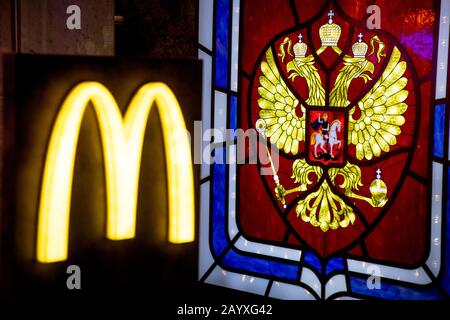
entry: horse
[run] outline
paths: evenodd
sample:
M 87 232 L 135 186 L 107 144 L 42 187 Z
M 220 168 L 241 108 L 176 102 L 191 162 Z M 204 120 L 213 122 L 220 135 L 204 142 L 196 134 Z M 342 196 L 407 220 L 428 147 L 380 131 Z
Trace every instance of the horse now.
M 333 156 L 333 148 L 336 144 L 337 145 L 341 148 L 342 141 L 337 139 L 337 132 L 341 132 L 341 122 L 338 120 L 334 120 L 330 126 L 328 142 L 330 146 L 330 155 Z M 327 153 L 326 149 L 324 148 L 326 141 L 322 134 L 318 133 L 313 133 L 311 137 L 311 145 L 314 145 L 314 155 L 317 159 L 317 148 L 319 147 L 324 151 L 322 152 Z

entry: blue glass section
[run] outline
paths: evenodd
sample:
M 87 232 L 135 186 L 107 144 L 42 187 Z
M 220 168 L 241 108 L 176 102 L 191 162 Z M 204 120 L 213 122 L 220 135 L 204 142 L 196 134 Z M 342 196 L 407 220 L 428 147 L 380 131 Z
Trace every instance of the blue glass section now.
M 293 280 L 297 280 L 298 266 L 280 262 L 274 261 L 270 261 L 265 259 L 254 257 L 245 256 L 237 254 L 234 250 L 230 250 L 225 256 L 221 263 L 226 266 L 270 276 L 275 276 L 284 279 Z
M 336 257 L 338 258 L 334 258 L 329 261 L 328 262 L 326 266 L 326 275 L 327 275 L 336 270 L 340 270 L 340 271 L 344 270 L 344 261 L 342 257 Z
M 322 272 L 322 268 L 321 263 L 317 256 L 314 253 L 310 252 L 306 252 L 304 262 L 315 269 L 320 273 Z
M 437 288 L 415 288 L 407 287 L 395 284 L 392 284 L 381 281 L 381 285 L 380 289 L 369 289 L 367 286 L 367 278 L 352 277 L 351 275 L 350 280 L 351 291 L 355 293 L 373 297 L 391 300 L 440 300 L 444 299 Z
M 445 269 L 441 284 L 448 294 L 450 294 L 450 269 L 449 265 L 450 261 L 450 167 L 448 170 L 448 179 L 447 181 L 448 185 L 447 189 L 446 220 L 446 228 L 445 255 L 445 262 L 442 264 L 447 266 Z
M 435 106 L 434 113 L 434 124 L 433 147 L 433 155 L 441 158 L 443 157 L 444 147 L 444 139 L 445 117 L 445 104 L 439 104 Z
M 229 16 L 229 0 L 216 0 L 216 31 L 215 66 L 215 84 L 220 87 L 227 88 L 228 80 L 228 55 L 229 39 L 228 35 L 229 31 L 229 25 L 230 21 Z
M 216 256 L 220 255 L 226 247 L 228 243 L 225 227 L 226 226 L 225 219 L 225 198 L 226 194 L 225 190 L 226 184 L 226 165 L 224 160 L 226 152 L 224 148 L 216 148 L 214 151 L 214 156 L 215 162 L 213 165 L 213 181 L 212 185 L 213 189 L 212 214 L 212 236 L 213 248 Z
M 236 130 L 237 126 L 237 97 L 235 96 L 231 96 L 230 99 L 230 113 L 229 120 L 230 118 L 230 123 L 229 125 L 230 129 Z

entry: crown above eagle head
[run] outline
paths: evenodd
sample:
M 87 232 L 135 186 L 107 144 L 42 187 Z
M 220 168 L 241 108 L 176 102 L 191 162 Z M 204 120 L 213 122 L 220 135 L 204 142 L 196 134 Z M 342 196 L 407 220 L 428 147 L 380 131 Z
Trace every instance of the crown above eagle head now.
M 353 54 L 354 58 L 365 58 L 365 56 L 368 50 L 368 45 L 364 42 L 362 41 L 362 37 L 363 37 L 362 33 L 359 33 L 358 38 L 359 38 L 357 42 L 353 44 L 352 49 Z
M 301 32 L 298 36 L 298 41 L 293 47 L 295 58 L 304 58 L 306 54 L 307 48 L 307 44 L 303 42 L 302 41 L 302 36 Z
M 328 23 L 321 26 L 319 30 L 319 34 L 322 44 L 322 46 L 337 46 L 341 33 L 341 27 L 333 22 L 333 19 L 334 13 L 331 9 L 328 15 L 329 19 Z

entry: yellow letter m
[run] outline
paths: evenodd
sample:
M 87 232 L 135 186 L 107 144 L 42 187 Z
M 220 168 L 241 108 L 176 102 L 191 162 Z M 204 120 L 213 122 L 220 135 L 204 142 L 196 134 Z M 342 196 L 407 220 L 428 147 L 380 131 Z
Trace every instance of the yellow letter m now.
M 86 107 L 92 102 L 100 128 L 105 166 L 107 201 L 107 238 L 117 240 L 133 238 L 135 234 L 137 195 L 143 143 L 149 113 L 153 104 L 157 105 L 163 132 L 167 172 L 169 211 L 169 241 L 175 243 L 190 242 L 194 240 L 194 192 L 190 145 L 182 113 L 178 101 L 169 87 L 161 83 L 149 83 L 142 86 L 134 96 L 124 117 L 110 91 L 98 82 L 82 82 L 74 87 L 65 99 L 55 121 L 51 135 L 46 157 L 40 197 L 37 242 L 37 261 L 46 263 L 60 261 L 67 259 L 69 231 L 69 220 L 73 174 L 76 150 L 81 123 Z

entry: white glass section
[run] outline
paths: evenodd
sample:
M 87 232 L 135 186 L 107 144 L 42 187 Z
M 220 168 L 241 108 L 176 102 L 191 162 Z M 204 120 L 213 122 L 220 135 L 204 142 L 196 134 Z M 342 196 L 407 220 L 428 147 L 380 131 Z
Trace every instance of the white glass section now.
M 200 50 L 199 49 L 198 54 L 199 59 L 203 61 L 202 92 L 202 122 L 203 134 L 207 130 L 211 128 L 211 86 L 212 64 L 212 57 Z M 201 179 L 210 175 L 210 165 L 203 159 L 201 167 Z M 209 141 L 203 141 L 205 139 L 202 139 L 203 152 L 202 154 L 208 154 L 209 150 Z
M 209 246 L 209 203 L 210 181 L 203 183 L 200 187 L 200 219 L 199 242 L 199 265 L 198 274 L 199 280 L 214 262 L 214 260 L 211 254 Z
M 439 27 L 438 46 L 437 68 L 436 87 L 436 99 L 445 98 L 446 94 L 447 72 L 449 38 L 450 14 L 450 0 L 442 0 L 441 3 Z
M 332 295 L 339 292 L 345 292 L 347 291 L 347 287 L 346 283 L 345 276 L 341 274 L 339 274 L 334 276 L 328 280 L 325 286 L 325 299 L 326 299 Z
M 439 272 L 440 268 L 441 250 L 441 241 L 442 243 L 441 234 L 442 206 L 442 187 L 443 169 L 443 165 L 437 162 L 433 162 L 432 169 L 432 176 L 431 213 L 432 217 L 431 226 L 431 231 L 430 254 L 428 258 L 426 263 L 434 275 L 437 276 Z
M 342 296 L 334 299 L 335 300 L 362 300 L 357 298 L 346 296 Z
M 306 289 L 299 286 L 294 285 L 281 282 L 274 281 L 270 290 L 269 297 L 284 300 L 315 300 L 315 297 Z
M 233 0 L 232 25 L 231 60 L 231 68 L 230 72 L 231 76 L 231 90 L 237 91 L 238 87 L 238 65 L 239 43 L 239 20 L 240 0 Z
M 225 132 L 226 134 L 227 114 L 227 94 L 216 90 L 214 93 L 214 129 L 219 130 L 222 134 L 214 136 L 214 143 L 224 142 L 226 137 Z
M 213 19 L 214 11 L 213 13 L 214 5 L 214 0 L 199 0 L 199 30 L 198 28 L 199 36 L 199 43 L 208 49 L 212 51 L 212 39 Z
M 230 239 L 233 239 L 238 232 L 238 228 L 236 222 L 236 145 L 231 145 L 228 150 L 229 158 L 230 159 L 229 170 L 228 182 L 229 186 L 228 207 L 229 214 L 228 215 L 228 230 Z
M 300 261 L 301 255 L 301 251 L 293 249 L 280 247 L 278 246 L 274 246 L 266 244 L 258 243 L 246 240 L 242 235 L 236 242 L 234 246 L 238 249 L 242 251 L 254 253 L 274 257 L 276 257 L 288 260 L 296 261 Z
M 316 292 L 319 297 L 321 296 L 321 284 L 315 273 L 308 268 L 307 267 L 303 267 L 301 275 L 301 282 L 309 286 Z
M 224 270 L 218 265 L 208 277 L 205 282 L 211 284 L 218 285 L 229 288 L 248 292 L 261 295 L 264 295 L 266 289 L 268 284 L 268 280 L 260 278 L 227 271 Z
M 210 164 L 214 164 L 214 160 L 211 154 L 212 150 L 212 145 L 210 142 L 206 141 L 202 141 L 203 148 L 202 149 L 202 154 L 201 175 L 201 179 L 202 179 L 209 176 L 210 174 Z
M 349 259 L 348 262 L 348 267 L 349 271 L 368 275 L 366 276 L 375 275 L 379 275 L 385 278 L 401 281 L 417 284 L 427 284 L 431 282 L 430 278 L 428 276 L 422 267 L 415 269 L 406 269 L 388 266 L 384 265 Z

